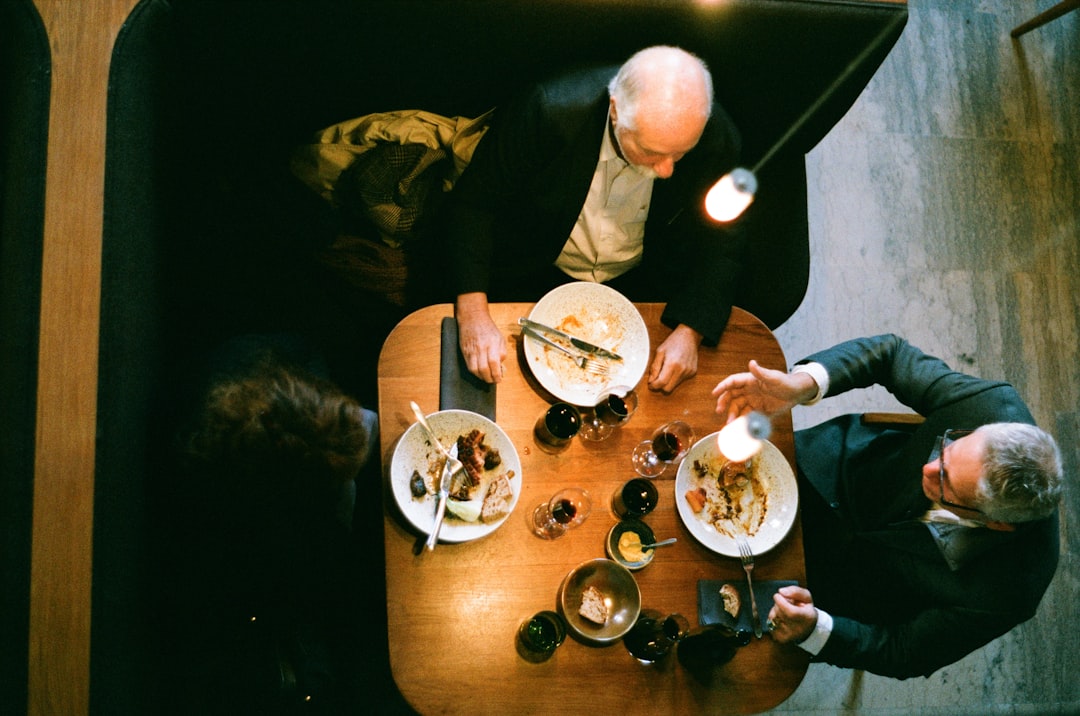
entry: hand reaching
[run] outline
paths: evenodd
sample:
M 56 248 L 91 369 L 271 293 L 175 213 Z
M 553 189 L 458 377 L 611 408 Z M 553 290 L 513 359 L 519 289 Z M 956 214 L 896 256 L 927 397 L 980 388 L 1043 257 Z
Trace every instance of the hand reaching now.
M 749 372 L 730 375 L 718 384 L 712 391 L 712 395 L 717 397 L 716 412 L 730 421 L 755 410 L 771 416 L 786 412 L 796 405 L 813 397 L 817 391 L 817 385 L 810 375 L 803 373 L 789 373 L 762 367 L 752 359 L 749 364 Z

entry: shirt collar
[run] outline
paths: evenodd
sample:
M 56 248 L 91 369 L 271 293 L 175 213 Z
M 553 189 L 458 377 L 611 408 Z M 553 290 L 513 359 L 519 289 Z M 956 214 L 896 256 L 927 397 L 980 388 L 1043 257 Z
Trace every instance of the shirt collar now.
M 614 134 L 614 128 L 611 121 L 610 108 L 609 108 L 605 123 L 606 130 L 602 141 L 599 158 L 601 162 L 605 162 L 614 160 L 624 167 L 630 165 L 621 155 L 617 146 Z

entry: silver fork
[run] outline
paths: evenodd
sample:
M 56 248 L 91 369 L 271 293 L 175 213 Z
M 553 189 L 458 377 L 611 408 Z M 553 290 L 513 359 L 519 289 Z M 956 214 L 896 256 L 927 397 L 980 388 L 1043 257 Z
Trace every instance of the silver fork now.
M 754 595 L 753 584 L 751 574 L 754 568 L 754 556 L 745 536 L 740 535 L 736 535 L 735 539 L 740 555 L 743 568 L 746 574 L 751 603 L 753 627 L 756 638 L 762 638 L 762 630 L 757 603 Z
M 589 357 L 576 353 L 557 343 L 548 339 L 539 333 L 527 327 L 522 330 L 530 337 L 537 340 L 542 343 L 559 351 L 574 361 L 580 369 L 598 375 L 608 375 L 608 366 L 602 362 L 597 362 Z

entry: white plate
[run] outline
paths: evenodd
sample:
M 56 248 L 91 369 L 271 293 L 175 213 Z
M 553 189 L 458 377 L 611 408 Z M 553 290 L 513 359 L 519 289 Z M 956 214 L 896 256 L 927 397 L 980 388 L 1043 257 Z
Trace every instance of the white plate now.
M 761 520 L 754 520 L 748 542 L 754 554 L 763 554 L 777 545 L 788 533 L 794 522 L 798 506 L 798 493 L 795 475 L 783 454 L 771 442 L 763 441 L 762 449 L 754 459 L 753 480 L 759 481 L 764 498 L 764 512 Z M 706 480 L 714 481 L 720 467 L 727 462 L 720 452 L 716 442 L 718 433 L 712 433 L 694 444 L 679 466 L 675 483 L 675 497 L 681 519 L 695 538 L 712 551 L 731 557 L 740 557 L 733 535 L 743 528 L 738 522 L 721 520 L 716 526 L 703 516 L 708 508 L 701 513 L 695 513 L 686 499 L 687 491 L 695 489 Z M 710 476 L 702 478 L 698 474 L 703 466 Z
M 579 406 L 594 406 L 600 394 L 609 386 L 636 387 L 646 370 L 650 352 L 649 336 L 645 323 L 635 306 L 619 292 L 602 284 L 587 282 L 572 282 L 555 288 L 540 299 L 527 317 L 622 355 L 624 361 L 606 361 L 612 371 L 604 377 L 582 371 L 571 360 L 525 335 L 524 348 L 529 367 L 542 386 L 561 400 Z
M 502 458 L 501 464 L 493 470 L 484 472 L 484 478 L 476 493 L 480 498 L 485 494 L 489 481 L 504 471 L 513 471 L 510 481 L 513 493 L 509 512 L 499 520 L 489 523 L 464 521 L 454 516 L 448 511 L 439 535 L 440 541 L 455 543 L 470 541 L 483 537 L 497 529 L 514 509 L 520 496 L 522 480 L 520 459 L 514 446 L 501 428 L 484 416 L 466 410 L 444 410 L 425 416 L 441 443 L 448 449 L 460 435 L 467 435 L 472 429 L 480 429 L 485 435 L 485 443 L 498 450 Z M 410 489 L 410 479 L 415 469 L 431 483 L 430 473 L 441 461 L 438 451 L 430 441 L 426 432 L 419 423 L 413 423 L 403 434 L 392 455 L 389 477 L 395 500 L 407 520 L 416 528 L 428 535 L 432 529 L 437 501 L 434 495 L 428 494 L 421 498 L 414 498 Z

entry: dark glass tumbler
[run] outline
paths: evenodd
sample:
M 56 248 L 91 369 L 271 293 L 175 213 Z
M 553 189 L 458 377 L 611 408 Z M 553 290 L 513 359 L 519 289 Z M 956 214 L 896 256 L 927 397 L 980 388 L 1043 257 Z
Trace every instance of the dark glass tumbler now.
M 569 446 L 581 427 L 581 415 L 576 407 L 567 403 L 560 402 L 552 405 L 540 416 L 534 428 L 534 437 L 538 447 L 546 452 L 553 453 L 561 452 Z
M 527 619 L 520 625 L 518 633 L 518 652 L 525 660 L 536 662 L 546 660 L 564 642 L 566 635 L 566 626 L 562 617 L 554 611 L 546 610 L 538 613 Z
M 658 503 L 658 490 L 651 480 L 640 478 L 635 478 L 625 483 L 615 491 L 612 501 L 613 510 L 619 518 L 632 517 L 641 517 L 650 513 Z

